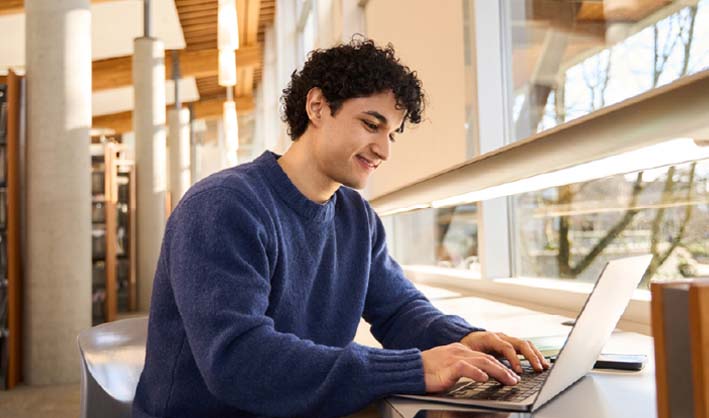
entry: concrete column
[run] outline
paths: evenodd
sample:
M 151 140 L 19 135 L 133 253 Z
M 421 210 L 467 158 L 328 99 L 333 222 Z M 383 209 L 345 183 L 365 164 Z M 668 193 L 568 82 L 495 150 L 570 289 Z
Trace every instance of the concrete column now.
M 169 170 L 169 186 L 171 197 L 172 210 L 174 209 L 191 184 L 190 133 L 190 113 L 188 109 L 170 109 L 168 112 L 168 125 L 169 129 L 168 134 Z
M 197 133 L 195 128 L 196 122 L 191 119 L 190 122 L 190 167 L 191 185 L 197 182 L 199 178 L 199 147 Z M 192 107 L 190 107 L 190 116 L 192 116 Z
M 153 279 L 157 264 L 166 218 L 166 135 L 165 124 L 166 116 L 164 46 L 160 40 L 145 37 L 134 40 L 133 75 L 135 106 L 133 117 L 135 144 L 137 195 L 138 308 L 142 311 L 148 311 L 151 296 Z
M 24 320 L 23 367 L 24 381 L 31 385 L 40 385 L 79 382 L 80 374 L 76 337 L 79 331 L 91 326 L 91 214 L 89 131 L 91 124 L 91 17 L 89 0 L 67 0 L 61 1 L 25 0 L 26 36 L 25 41 L 27 88 L 27 178 L 26 209 L 27 223 L 26 272 L 23 285 L 24 299 Z

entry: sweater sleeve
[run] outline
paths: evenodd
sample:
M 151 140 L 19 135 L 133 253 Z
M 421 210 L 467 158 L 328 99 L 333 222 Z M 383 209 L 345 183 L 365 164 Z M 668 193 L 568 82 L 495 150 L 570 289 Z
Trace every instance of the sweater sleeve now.
M 319 345 L 291 334 L 275 331 L 273 321 L 267 314 L 270 288 L 269 239 L 266 225 L 259 220 L 258 212 L 248 207 L 248 200 L 235 196 L 235 190 L 210 189 L 182 202 L 171 217 L 166 234 L 167 255 L 164 260 L 188 342 L 202 377 L 215 397 L 238 408 L 258 415 L 275 416 L 341 416 L 360 409 L 378 398 L 396 393 L 423 393 L 425 389 L 420 351 L 416 349 L 392 350 L 371 348 L 352 343 L 344 347 L 334 347 Z
M 463 337 L 472 332 L 484 330 L 472 326 L 460 316 L 445 315 L 432 305 L 424 295 L 405 277 L 401 267 L 389 254 L 387 249 L 385 231 L 381 221 L 374 211 L 368 206 L 372 244 L 372 263 L 364 315 L 364 319 L 371 324 L 371 331 L 374 336 L 385 348 L 400 349 L 415 347 L 423 350 L 460 341 Z

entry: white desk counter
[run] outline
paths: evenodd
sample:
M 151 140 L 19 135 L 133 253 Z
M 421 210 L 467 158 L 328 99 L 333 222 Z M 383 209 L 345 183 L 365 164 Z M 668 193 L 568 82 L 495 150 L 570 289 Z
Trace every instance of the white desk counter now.
M 435 417 L 461 418 L 465 417 L 508 418 L 534 417 L 541 418 L 656 418 L 653 344 L 652 337 L 630 332 L 616 331 L 604 349 L 603 353 L 644 354 L 649 357 L 643 370 L 638 372 L 612 371 L 593 371 L 553 399 L 534 414 L 484 411 L 437 403 L 424 402 L 393 397 L 384 401 L 380 407 L 383 418 L 412 418 L 421 410 L 460 411 L 453 413 L 442 413 L 430 414 L 428 418 Z M 537 312 L 519 307 L 475 297 L 470 297 L 426 287 L 420 286 L 436 306 L 446 313 L 460 315 L 474 325 L 483 327 L 491 331 L 499 331 L 521 338 L 564 335 L 571 329 L 560 323 L 570 318 Z

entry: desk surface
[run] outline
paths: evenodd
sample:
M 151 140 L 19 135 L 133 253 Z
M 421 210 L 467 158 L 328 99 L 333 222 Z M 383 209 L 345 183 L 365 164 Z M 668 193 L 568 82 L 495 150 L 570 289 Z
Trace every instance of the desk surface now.
M 607 353 L 632 354 L 645 354 L 649 357 L 646 366 L 640 372 L 593 371 L 553 399 L 534 414 L 484 411 L 437 403 L 424 402 L 393 397 L 383 401 L 381 411 L 384 418 L 413 418 L 419 410 L 424 409 L 467 412 L 433 414 L 429 417 L 452 418 L 520 418 L 524 417 L 547 418 L 616 418 L 635 417 L 652 418 L 656 416 L 653 345 L 651 337 L 635 333 L 616 331 L 602 352 Z M 493 331 L 499 331 L 522 338 L 567 334 L 570 328 L 560 324 L 569 318 L 532 311 L 524 308 L 478 298 L 455 295 L 440 296 L 441 292 L 423 287 L 424 291 L 435 305 L 447 313 L 460 315 L 472 323 Z

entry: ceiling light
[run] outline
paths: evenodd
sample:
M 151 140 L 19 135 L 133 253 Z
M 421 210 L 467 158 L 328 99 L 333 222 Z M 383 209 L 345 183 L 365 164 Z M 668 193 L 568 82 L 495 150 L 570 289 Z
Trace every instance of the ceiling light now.
M 239 33 L 236 4 L 236 0 L 219 0 L 218 5 L 218 49 L 223 50 L 235 50 L 239 48 Z
M 219 50 L 219 62 L 218 85 L 226 87 L 235 86 L 237 82 L 237 78 L 235 54 L 234 50 Z

